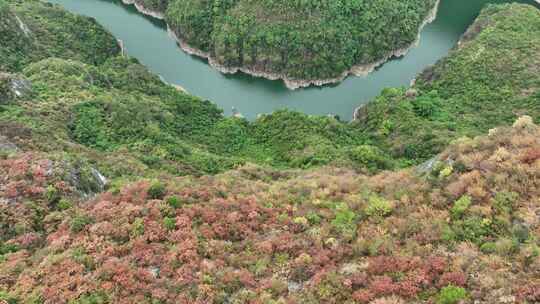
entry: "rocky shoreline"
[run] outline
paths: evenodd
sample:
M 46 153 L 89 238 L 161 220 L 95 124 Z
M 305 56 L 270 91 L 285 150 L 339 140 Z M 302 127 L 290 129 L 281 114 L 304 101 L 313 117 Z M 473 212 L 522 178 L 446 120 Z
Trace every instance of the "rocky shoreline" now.
M 222 73 L 227 74 L 234 74 L 238 72 L 242 72 L 251 76 L 265 78 L 271 80 L 282 80 L 288 89 L 292 90 L 312 86 L 321 86 L 329 84 L 339 83 L 350 75 L 361 76 L 366 76 L 384 63 L 393 58 L 398 58 L 407 54 L 409 50 L 417 45 L 420 40 L 421 32 L 426 25 L 434 21 L 437 15 L 440 0 L 437 0 L 433 8 L 419 28 L 416 40 L 406 47 L 395 50 L 391 52 L 376 62 L 356 65 L 348 70 L 343 72 L 339 77 L 326 79 L 304 80 L 292 79 L 283 74 L 267 72 L 254 69 L 247 67 L 229 67 L 218 63 L 216 59 L 212 57 L 210 53 L 192 47 L 182 39 L 167 25 L 167 29 L 170 36 L 175 39 L 182 50 L 189 54 L 207 59 L 211 66 Z M 149 10 L 136 3 L 136 0 L 121 0 L 126 4 L 135 6 L 139 12 L 160 19 L 164 20 L 164 15 L 159 12 Z
M 136 2 L 136 0 L 122 0 L 123 3 L 127 5 L 134 5 L 135 7 L 139 12 L 157 19 L 163 20 L 164 18 L 165 17 L 163 13 L 155 11 L 148 9 L 141 5 Z

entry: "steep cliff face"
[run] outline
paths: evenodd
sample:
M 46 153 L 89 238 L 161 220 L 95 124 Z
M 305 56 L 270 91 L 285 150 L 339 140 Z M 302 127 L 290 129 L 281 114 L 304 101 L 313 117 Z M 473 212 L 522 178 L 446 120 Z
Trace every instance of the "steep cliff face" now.
M 4 104 L 14 99 L 24 98 L 28 98 L 32 91 L 31 83 L 27 80 L 20 76 L 10 74 L 6 73 L 0 73 L 0 104 Z

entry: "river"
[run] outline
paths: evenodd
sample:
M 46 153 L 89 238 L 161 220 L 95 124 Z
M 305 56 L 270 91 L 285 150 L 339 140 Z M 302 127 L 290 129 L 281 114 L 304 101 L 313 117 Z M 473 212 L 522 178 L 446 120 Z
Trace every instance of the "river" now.
M 167 82 L 179 85 L 192 94 L 212 101 L 224 110 L 225 114 L 230 115 L 233 107 L 249 119 L 253 119 L 260 113 L 269 113 L 278 109 L 287 108 L 310 114 L 325 115 L 330 114 L 337 115 L 345 120 L 351 119 L 355 108 L 370 101 L 385 88 L 392 87 L 408 86 L 418 73 L 446 55 L 477 16 L 483 6 L 489 3 L 503 3 L 512 1 L 494 0 L 442 0 L 436 20 L 422 30 L 420 43 L 402 58 L 391 60 L 366 77 L 349 77 L 341 83 L 335 85 L 320 87 L 313 87 L 291 91 L 281 82 L 252 77 L 244 74 L 225 75 L 210 67 L 205 60 L 184 53 L 167 33 L 164 22 L 139 14 L 133 6 L 124 5 L 120 1 L 106 0 L 47 0 L 50 2 L 60 4 L 71 12 L 93 17 L 123 42 L 128 54 L 136 58 L 153 72 L 163 77 Z M 538 5 L 533 0 L 516 2 Z

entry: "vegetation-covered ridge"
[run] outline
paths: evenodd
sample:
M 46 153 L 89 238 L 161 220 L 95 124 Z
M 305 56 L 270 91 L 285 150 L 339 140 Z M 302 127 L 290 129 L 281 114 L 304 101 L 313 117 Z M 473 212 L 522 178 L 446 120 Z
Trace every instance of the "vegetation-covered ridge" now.
M 0 65 L 6 67 L 0 79 L 0 128 L 8 140 L 24 150 L 61 151 L 88 160 L 110 179 L 158 175 L 163 172 L 179 175 L 193 174 L 198 175 L 219 173 L 247 163 L 256 163 L 277 168 L 307 168 L 330 164 L 370 172 L 421 163 L 443 150 L 453 139 L 481 134 L 498 125 L 511 123 L 519 115 L 529 115 L 536 121 L 539 117 L 539 92 L 540 74 L 536 72 L 540 31 L 538 9 L 525 5 L 491 6 L 484 10 L 460 47 L 420 77 L 414 89 L 388 89 L 360 113 L 365 114 L 351 124 L 328 117 L 311 116 L 286 110 L 263 116 L 252 122 L 232 117 L 223 117 L 222 112 L 213 104 L 181 92 L 162 82 L 134 59 L 121 58 L 115 39 L 90 19 L 65 13 L 58 7 L 35 1 L 10 1 L 11 5 L 3 8 L 9 14 L 18 16 L 24 27 L 33 32 L 46 28 L 55 28 L 54 35 L 72 38 L 70 43 L 54 45 L 63 52 L 36 52 L 32 49 L 15 49 L 11 43 L 1 44 L 0 52 L 14 55 L 0 58 Z M 25 37 L 18 22 L 8 22 L 4 29 L 7 37 Z M 63 14 L 80 21 L 79 34 L 83 41 L 72 33 L 73 27 L 64 26 Z M 103 53 L 98 60 L 81 56 L 91 49 L 93 44 L 110 51 Z M 30 35 L 27 45 L 41 45 L 55 38 L 44 35 Z M 26 92 L 23 96 L 15 96 L 14 85 Z M 25 66 L 11 64 L 11 57 L 24 62 Z
M 540 10 L 528 5 L 507 4 L 505 5 L 488 5 L 464 35 L 456 48 L 447 56 L 418 76 L 415 84 L 409 89 L 387 89 L 373 101 L 356 110 L 354 125 L 381 149 L 390 153 L 395 157 L 410 159 L 427 159 L 447 146 L 450 141 L 461 136 L 477 136 L 500 124 L 509 124 L 519 115 L 529 115 L 537 122 L 540 116 Z
M 339 82 L 350 74 L 365 75 L 393 56 L 402 56 L 419 38 L 419 31 L 436 17 L 438 0 L 379 1 L 271 1 L 233 0 L 216 2 L 200 0 L 122 0 L 128 4 L 133 4 L 143 13 L 166 20 L 169 30 L 186 52 L 207 58 L 212 66 L 225 73 L 234 73 L 241 71 L 255 76 L 273 79 L 283 79 L 288 88 L 294 89 L 301 87 Z
M 0 131 L 6 141 L 24 151 L 42 151 L 54 154 L 67 154 L 70 158 L 90 163 L 110 180 L 136 179 L 142 176 L 155 176 L 165 172 L 176 175 L 198 175 L 219 173 L 250 162 L 281 168 L 305 168 L 332 163 L 370 172 L 392 167 L 396 164 L 374 146 L 366 145 L 348 124 L 330 117 L 316 117 L 289 111 L 280 111 L 260 118 L 254 122 L 232 117 L 225 117 L 214 104 L 184 93 L 164 83 L 135 60 L 121 57 L 115 39 L 101 27 L 96 28 L 93 19 L 68 14 L 59 7 L 32 0 L 23 3 L 13 0 L 2 6 L 7 16 L 17 16 L 21 22 L 7 22 L 3 29 L 7 37 L 14 37 L 0 45 L 0 51 L 11 55 L 0 58 L 0 64 L 4 72 L 0 73 Z M 55 28 L 54 36 L 74 39 L 69 43 L 60 43 L 56 47 L 63 52 L 54 53 L 48 48 L 36 53 L 32 48 L 14 48 L 11 43 L 25 36 L 20 26 L 34 33 L 49 28 Z M 96 61 L 80 57 L 93 47 L 88 42 L 102 47 L 110 46 L 111 52 Z M 27 45 L 43 45 L 53 39 L 46 31 L 43 35 L 28 35 Z M 75 36 L 70 26 L 64 26 L 63 14 L 80 21 L 79 36 Z M 13 58 L 21 64 L 11 64 Z
M 60 7 L 44 3 L 37 5 L 36 1 L 2 1 L 0 3 L 0 35 L 2 39 L 0 51 L 0 71 L 7 72 L 20 72 L 26 66 L 32 62 L 52 57 L 77 60 L 89 64 L 102 64 L 107 58 L 119 54 L 119 47 L 115 38 L 92 19 L 71 14 Z
M 137 182 L 113 189 L 85 203 L 55 169 L 58 162 L 36 153 L 17 153 L 0 160 L 0 219 L 0 299 L 12 303 L 333 303 L 398 303 L 529 303 L 540 302 L 540 223 L 537 213 L 540 207 L 540 128 L 528 117 L 522 117 L 510 128 L 499 128 L 486 137 L 459 140 L 439 156 L 439 162 L 419 172 L 414 169 L 384 173 L 369 177 L 347 169 L 327 168 L 305 171 L 277 171 L 249 166 L 215 176 L 172 178 Z

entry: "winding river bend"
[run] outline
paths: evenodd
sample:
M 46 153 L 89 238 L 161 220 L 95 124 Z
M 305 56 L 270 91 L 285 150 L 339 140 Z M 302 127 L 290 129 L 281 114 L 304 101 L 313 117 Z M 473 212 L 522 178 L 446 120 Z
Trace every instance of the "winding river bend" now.
M 167 33 L 166 26 L 163 22 L 138 13 L 133 6 L 124 5 L 118 0 L 48 0 L 48 2 L 60 4 L 72 12 L 93 17 L 112 32 L 117 38 L 122 40 L 129 55 L 137 58 L 152 71 L 161 76 L 169 83 L 180 85 L 190 93 L 212 101 L 224 110 L 225 114 L 230 115 L 233 107 L 249 119 L 253 119 L 260 113 L 269 113 L 278 109 L 287 108 L 310 114 L 324 115 L 329 114 L 338 115 L 343 119 L 351 119 L 355 108 L 369 101 L 379 94 L 382 88 L 408 86 L 413 78 L 425 68 L 446 55 L 477 16 L 483 6 L 490 3 L 520 2 L 540 6 L 533 0 L 510 1 L 506 0 L 442 0 L 439 9 L 437 19 L 422 30 L 420 43 L 402 58 L 391 60 L 366 77 L 349 77 L 339 84 L 330 86 L 308 88 L 291 91 L 281 82 L 252 77 L 244 74 L 224 75 L 209 66 L 205 60 L 184 53 Z

